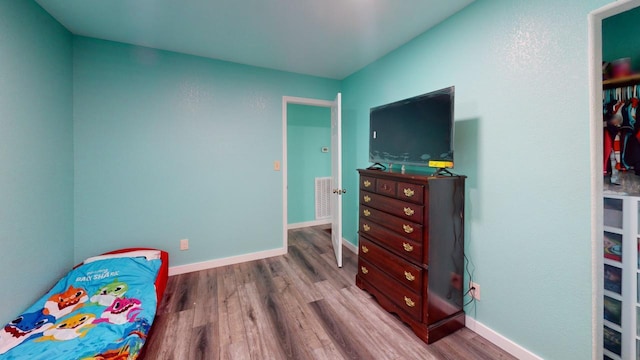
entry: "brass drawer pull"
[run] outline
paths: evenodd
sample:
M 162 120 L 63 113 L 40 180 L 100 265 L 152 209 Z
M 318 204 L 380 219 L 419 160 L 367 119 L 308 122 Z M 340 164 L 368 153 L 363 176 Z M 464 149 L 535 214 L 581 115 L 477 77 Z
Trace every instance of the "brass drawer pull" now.
M 371 197 L 367 195 L 365 195 L 364 198 L 363 197 L 365 203 L 367 203 L 371 201 Z
M 412 252 L 414 248 L 413 247 L 411 244 L 405 242 L 404 244 L 403 242 L 403 247 L 405 251 L 410 252 Z
M 363 215 L 366 217 L 370 216 L 371 214 L 371 213 L 368 209 L 364 209 L 363 211 Z
M 404 207 L 404 211 L 405 215 L 410 216 L 414 215 L 415 211 L 412 208 L 408 207 Z
M 404 296 L 404 300 L 407 306 L 409 307 L 413 307 L 415 306 L 415 302 L 410 298 L 406 296 Z
M 366 187 L 367 188 L 371 186 L 371 182 L 369 180 L 365 180 L 363 183 L 364 187 Z
M 403 191 L 405 196 L 407 197 L 411 197 L 415 195 L 415 193 L 413 189 L 409 188 L 405 188 Z
M 413 281 L 415 280 L 415 276 L 410 272 L 406 271 L 404 272 L 405 278 L 409 281 Z
M 361 272 L 364 274 L 368 274 L 368 270 L 365 266 L 361 266 Z
M 366 232 L 370 231 L 371 228 L 370 227 L 368 224 L 363 224 L 363 230 Z
M 363 245 L 361 248 L 363 253 L 368 253 L 369 250 L 368 247 L 367 247 Z
M 414 228 L 412 226 L 403 224 L 403 229 L 405 232 L 406 233 L 411 234 L 414 230 Z

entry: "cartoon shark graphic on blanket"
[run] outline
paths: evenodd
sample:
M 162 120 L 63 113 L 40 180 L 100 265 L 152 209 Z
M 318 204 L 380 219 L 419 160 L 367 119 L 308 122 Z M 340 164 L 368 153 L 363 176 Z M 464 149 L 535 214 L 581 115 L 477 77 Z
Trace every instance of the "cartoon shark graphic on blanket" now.
M 56 319 L 52 316 L 46 313 L 44 309 L 35 312 L 22 314 L 17 318 L 6 325 L 0 332 L 0 354 L 4 354 L 4 353 L 28 339 L 35 338 L 54 325 Z
M 87 293 L 83 288 L 77 288 L 70 286 L 66 291 L 53 295 L 46 301 L 44 306 L 48 313 L 58 319 L 59 319 L 67 315 L 83 306 L 83 304 L 89 300 Z
M 74 339 L 78 337 L 84 337 L 91 328 L 95 327 L 94 323 L 95 315 L 89 313 L 83 314 L 82 313 L 73 315 L 56 324 L 56 326 L 43 332 L 43 336 L 34 341 L 39 342 L 49 340 L 64 341 Z
M 105 309 L 100 318 L 95 320 L 94 323 L 108 322 L 112 324 L 116 324 L 121 325 L 129 322 L 133 322 L 142 309 L 141 303 L 138 299 L 116 298 L 110 306 Z
M 97 303 L 103 306 L 110 306 L 116 298 L 122 298 L 128 290 L 128 286 L 126 283 L 119 281 L 116 278 L 114 281 L 101 288 L 91 297 L 90 302 L 93 303 Z

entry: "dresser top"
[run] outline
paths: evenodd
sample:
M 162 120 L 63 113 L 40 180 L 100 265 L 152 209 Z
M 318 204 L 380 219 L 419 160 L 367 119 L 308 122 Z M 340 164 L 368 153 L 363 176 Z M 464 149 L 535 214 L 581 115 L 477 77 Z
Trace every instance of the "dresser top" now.
M 444 175 L 426 174 L 411 172 L 407 172 L 403 173 L 397 170 L 380 170 L 358 169 L 360 175 L 383 178 L 395 179 L 396 180 L 405 181 L 410 180 L 422 182 L 440 180 L 467 178 L 463 175 L 458 175 L 452 176 Z

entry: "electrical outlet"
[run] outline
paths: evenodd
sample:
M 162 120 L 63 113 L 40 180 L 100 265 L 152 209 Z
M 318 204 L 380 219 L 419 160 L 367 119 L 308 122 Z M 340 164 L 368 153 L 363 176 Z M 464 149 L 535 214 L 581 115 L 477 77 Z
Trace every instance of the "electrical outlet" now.
M 477 283 L 471 282 L 470 281 L 469 286 L 470 292 L 469 292 L 474 299 L 479 300 L 481 299 L 480 287 Z
M 181 239 L 180 242 L 180 250 L 188 250 L 189 248 L 189 240 L 187 239 Z

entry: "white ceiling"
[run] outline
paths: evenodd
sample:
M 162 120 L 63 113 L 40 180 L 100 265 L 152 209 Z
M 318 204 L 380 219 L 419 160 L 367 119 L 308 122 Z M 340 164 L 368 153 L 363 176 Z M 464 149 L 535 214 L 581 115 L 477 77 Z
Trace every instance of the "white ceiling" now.
M 474 0 L 81 0 L 35 0 L 48 12 L 72 33 L 79 35 L 201 56 L 261 67 L 338 79 L 342 79 L 393 50 L 467 6 Z

